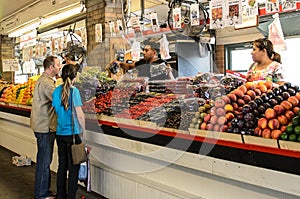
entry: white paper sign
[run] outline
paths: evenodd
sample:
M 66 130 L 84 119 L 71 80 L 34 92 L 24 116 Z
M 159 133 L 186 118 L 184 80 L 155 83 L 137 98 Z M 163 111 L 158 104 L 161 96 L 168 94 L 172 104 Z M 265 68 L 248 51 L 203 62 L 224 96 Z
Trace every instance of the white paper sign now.
M 196 26 L 200 25 L 199 14 L 199 4 L 192 4 L 190 7 L 190 11 L 191 9 L 190 14 L 191 26 Z
M 214 0 L 210 1 L 210 17 L 211 15 L 210 23 L 210 29 L 214 29 L 221 28 L 225 26 L 225 8 L 224 1 L 220 0 Z
M 241 1 L 242 5 L 242 23 L 240 24 L 235 24 L 235 29 L 242 28 L 248 27 L 255 26 L 257 25 L 258 9 L 258 4 L 256 0 L 243 0 Z
M 173 11 L 173 28 L 181 28 L 181 7 L 177 7 L 179 8 L 174 8 Z
M 2 65 L 3 71 L 7 72 L 8 71 L 17 71 L 19 69 L 19 65 L 18 60 L 10 59 L 5 59 L 3 60 L 2 61 Z
M 160 29 L 158 21 L 157 13 L 155 12 L 150 14 L 151 20 L 152 29 L 154 32 L 158 32 Z
M 102 42 L 102 24 L 96 24 L 95 27 L 95 42 Z
M 229 0 L 228 3 L 227 9 L 228 11 L 227 16 L 227 20 L 226 25 L 228 26 L 232 26 L 237 24 L 241 24 L 242 22 L 242 11 L 241 0 Z
M 109 22 L 110 29 L 111 37 L 115 37 L 116 35 L 115 27 L 115 23 L 112 21 L 113 22 Z

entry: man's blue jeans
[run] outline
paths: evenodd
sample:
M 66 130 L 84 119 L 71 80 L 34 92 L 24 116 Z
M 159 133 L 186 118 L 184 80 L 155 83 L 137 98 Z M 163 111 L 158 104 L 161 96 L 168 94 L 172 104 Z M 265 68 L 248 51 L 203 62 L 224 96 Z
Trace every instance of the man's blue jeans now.
M 37 199 L 41 199 L 46 197 L 50 194 L 49 192 L 51 184 L 51 176 L 50 165 L 52 161 L 53 150 L 54 146 L 54 142 L 56 133 L 55 132 L 43 133 L 34 132 L 35 136 L 37 140 L 37 150 L 38 148 L 36 159 L 35 185 L 34 191 L 35 197 Z

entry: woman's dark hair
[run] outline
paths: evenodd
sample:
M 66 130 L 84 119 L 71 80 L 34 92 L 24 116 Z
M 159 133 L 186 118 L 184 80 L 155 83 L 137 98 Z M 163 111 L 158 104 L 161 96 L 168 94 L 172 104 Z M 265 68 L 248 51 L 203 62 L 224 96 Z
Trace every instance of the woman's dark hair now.
M 66 111 L 69 107 L 69 103 L 70 89 L 72 85 L 72 80 L 76 77 L 77 73 L 76 69 L 75 69 L 74 65 L 70 64 L 66 64 L 68 65 L 64 65 L 64 66 L 62 69 L 62 74 L 61 76 L 63 80 L 63 87 L 61 96 L 62 100 L 62 104 Z
M 274 51 L 273 43 L 270 40 L 262 38 L 263 39 L 258 39 L 253 42 L 253 44 L 254 44 L 261 50 L 267 49 L 266 50 L 267 54 L 270 59 L 274 61 L 276 61 L 280 63 L 281 63 L 281 57 L 279 53 L 278 55 L 278 53 Z

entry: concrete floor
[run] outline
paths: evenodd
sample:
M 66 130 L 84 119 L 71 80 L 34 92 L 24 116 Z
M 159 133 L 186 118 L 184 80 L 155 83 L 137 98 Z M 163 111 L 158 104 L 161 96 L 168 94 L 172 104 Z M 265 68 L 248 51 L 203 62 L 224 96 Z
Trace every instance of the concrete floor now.
M 34 185 L 35 165 L 33 162 L 31 166 L 17 167 L 11 163 L 11 158 L 17 154 L 1 146 L 0 147 L 0 199 L 32 199 L 34 195 Z M 79 186 L 77 193 L 76 199 L 104 199 L 104 197 L 94 193 L 86 192 L 85 187 Z M 56 173 L 52 172 L 52 191 L 56 191 Z

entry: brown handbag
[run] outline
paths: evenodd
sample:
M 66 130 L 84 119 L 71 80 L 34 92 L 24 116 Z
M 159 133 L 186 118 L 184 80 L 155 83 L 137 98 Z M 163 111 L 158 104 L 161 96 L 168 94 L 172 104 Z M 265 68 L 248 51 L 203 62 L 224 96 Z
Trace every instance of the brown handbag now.
M 79 144 L 75 144 L 75 136 L 73 133 L 73 145 L 71 146 L 72 160 L 74 165 L 77 165 L 82 163 L 88 160 L 88 159 L 84 143 L 82 142 Z
M 74 165 L 78 165 L 88 160 L 88 158 L 86 148 L 83 142 L 76 144 L 75 140 L 74 127 L 74 109 L 75 111 L 74 106 L 72 102 L 72 98 L 73 96 L 71 94 L 71 105 L 72 121 L 72 129 L 73 141 L 73 145 L 71 147 L 72 161 Z

